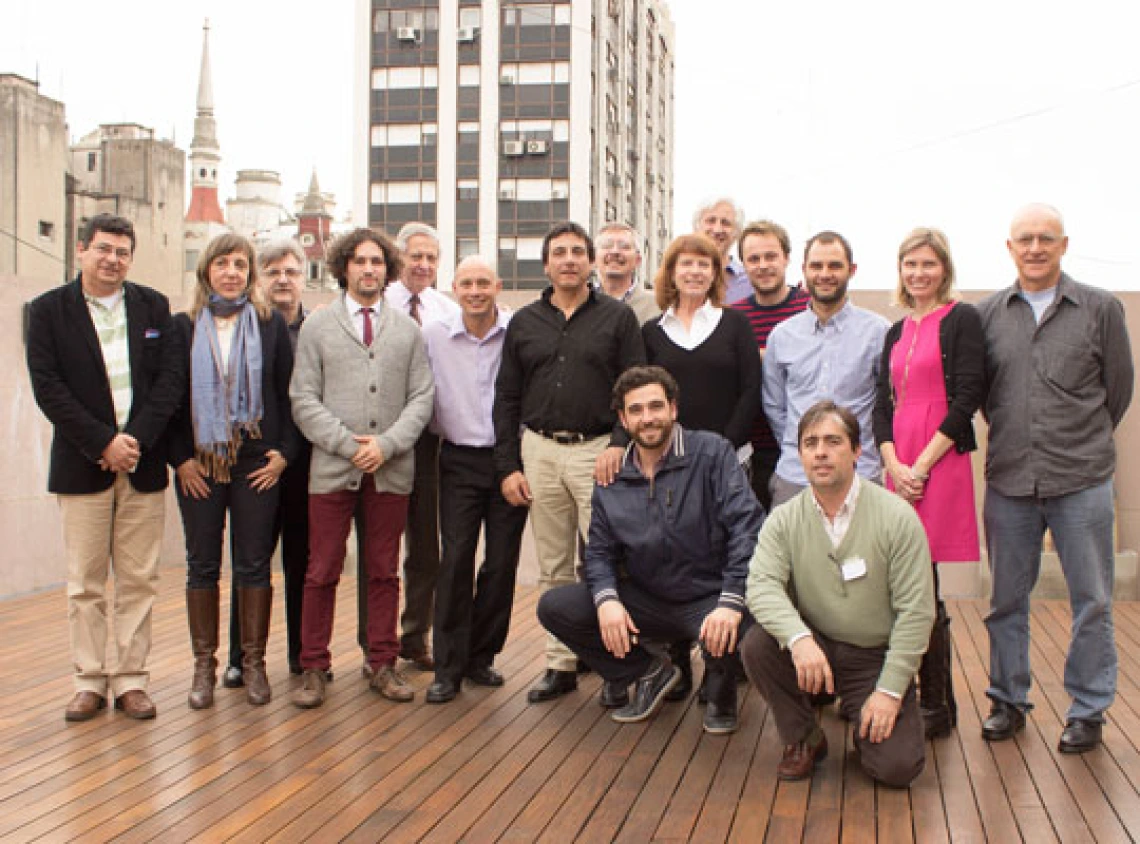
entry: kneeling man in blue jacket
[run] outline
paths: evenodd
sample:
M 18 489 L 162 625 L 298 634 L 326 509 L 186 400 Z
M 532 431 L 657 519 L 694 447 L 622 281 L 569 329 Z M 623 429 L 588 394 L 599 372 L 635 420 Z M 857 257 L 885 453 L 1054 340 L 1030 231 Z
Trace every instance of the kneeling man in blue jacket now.
M 730 443 L 715 433 L 684 430 L 676 423 L 678 386 L 672 376 L 659 366 L 637 366 L 626 371 L 613 386 L 614 407 L 632 440 L 613 484 L 595 487 L 583 582 L 546 592 L 538 606 L 538 620 L 605 680 L 601 704 L 615 708 L 613 720 L 624 723 L 650 718 L 680 679 L 663 646 L 672 641 L 698 639 L 702 644 L 708 678 L 704 729 L 711 733 L 732 733 L 738 724 L 734 664 L 738 643 L 753 622 L 743 599 L 749 563 L 764 516 Z

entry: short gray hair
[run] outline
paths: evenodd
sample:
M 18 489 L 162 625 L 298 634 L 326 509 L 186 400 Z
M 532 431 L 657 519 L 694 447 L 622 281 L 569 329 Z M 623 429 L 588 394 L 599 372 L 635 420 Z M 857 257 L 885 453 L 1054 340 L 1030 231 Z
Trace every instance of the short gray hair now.
M 720 204 L 726 204 L 732 207 L 735 218 L 735 227 L 738 232 L 743 229 L 745 222 L 745 213 L 743 208 L 731 198 L 727 197 L 717 197 L 703 202 L 699 205 L 694 213 L 693 220 L 693 231 L 699 230 L 700 222 L 705 212 Z
M 603 234 L 613 231 L 618 231 L 628 233 L 631 237 L 635 249 L 639 255 L 642 253 L 642 239 L 638 231 L 629 224 L 615 221 L 607 223 L 600 228 L 595 239 L 599 240 Z
M 259 269 L 265 269 L 270 265 L 288 256 L 295 258 L 300 266 L 304 268 L 307 258 L 297 241 L 290 239 L 273 241 L 258 251 L 257 258 Z
M 411 222 L 404 225 L 399 231 L 396 237 L 396 245 L 402 253 L 407 251 L 408 243 L 412 237 L 419 236 L 425 236 L 431 239 L 435 244 L 438 250 L 440 246 L 440 237 L 438 231 L 430 225 L 420 222 Z

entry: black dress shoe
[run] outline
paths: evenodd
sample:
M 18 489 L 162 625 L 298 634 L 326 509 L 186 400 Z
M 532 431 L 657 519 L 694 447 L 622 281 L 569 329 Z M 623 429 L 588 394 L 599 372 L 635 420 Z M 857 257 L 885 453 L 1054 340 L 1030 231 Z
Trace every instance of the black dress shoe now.
M 231 665 L 227 667 L 223 675 L 222 685 L 226 688 L 240 688 L 244 686 L 243 672 L 241 667 Z
M 577 689 L 577 675 L 575 671 L 561 671 L 547 668 L 542 678 L 528 691 L 527 698 L 530 703 L 537 703 L 552 700 Z
M 1061 753 L 1082 753 L 1094 749 L 1102 742 L 1102 723 L 1090 720 L 1073 718 L 1067 721 L 1059 742 L 1058 748 Z
M 988 741 L 1001 741 L 1010 739 L 1025 726 L 1025 714 L 1018 708 L 1002 701 L 994 700 L 989 715 L 982 724 L 982 737 Z
M 477 685 L 487 687 L 501 687 L 504 683 L 504 679 L 501 673 L 491 666 L 478 665 L 469 667 L 465 675 L 468 680 Z
M 661 705 L 667 692 L 676 685 L 680 677 L 680 671 L 666 658 L 655 658 L 651 663 L 649 669 L 636 682 L 633 697 L 629 705 L 613 712 L 610 718 L 619 723 L 633 723 L 642 721 L 650 717 Z
M 709 700 L 703 718 L 703 728 L 705 732 L 716 735 L 723 735 L 735 732 L 738 728 L 737 703 L 737 692 L 735 676 L 730 675 L 723 680 L 717 696 Z
M 437 704 L 445 703 L 453 700 L 457 696 L 458 690 L 458 686 L 454 681 L 447 679 L 436 679 L 428 688 L 426 692 L 425 698 L 428 703 Z
M 622 683 L 618 681 L 604 681 L 599 697 L 599 703 L 603 708 L 610 709 L 616 709 L 624 707 L 629 704 L 629 698 L 628 685 Z

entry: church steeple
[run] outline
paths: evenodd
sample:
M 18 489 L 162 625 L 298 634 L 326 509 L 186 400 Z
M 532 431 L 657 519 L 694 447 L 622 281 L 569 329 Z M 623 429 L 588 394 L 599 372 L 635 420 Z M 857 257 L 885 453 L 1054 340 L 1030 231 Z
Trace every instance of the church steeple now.
M 220 148 L 217 140 L 209 56 L 209 22 L 207 18 L 203 28 L 203 44 L 197 100 L 197 109 L 190 155 L 192 193 L 190 206 L 186 218 L 186 222 L 215 222 L 224 225 L 224 217 L 219 204 L 217 195 Z

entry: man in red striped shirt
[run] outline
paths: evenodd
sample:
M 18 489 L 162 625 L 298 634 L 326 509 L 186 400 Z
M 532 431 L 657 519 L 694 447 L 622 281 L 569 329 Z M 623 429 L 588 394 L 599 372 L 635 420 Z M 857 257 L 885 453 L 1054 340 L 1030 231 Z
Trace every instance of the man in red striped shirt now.
M 790 241 L 787 231 L 775 222 L 766 220 L 749 223 L 742 231 L 738 244 L 738 250 L 754 294 L 732 306 L 746 314 L 749 319 L 762 361 L 769 335 L 776 325 L 806 308 L 810 298 L 802 286 L 789 287 L 785 278 L 790 256 Z M 759 413 L 752 434 L 751 481 L 754 492 L 766 511 L 771 509 L 769 481 L 781 453 L 764 414 Z

